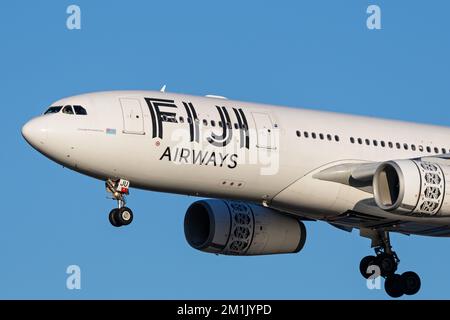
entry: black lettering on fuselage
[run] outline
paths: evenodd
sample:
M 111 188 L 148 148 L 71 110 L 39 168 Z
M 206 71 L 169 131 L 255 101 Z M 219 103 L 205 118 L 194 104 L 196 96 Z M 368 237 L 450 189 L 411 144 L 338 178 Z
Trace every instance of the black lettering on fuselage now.
M 222 167 L 229 154 L 225 154 L 219 153 L 221 162 L 220 163 L 220 167 Z
M 148 106 L 150 112 L 152 123 L 152 138 L 159 137 L 157 138 L 163 139 L 163 122 L 178 123 L 175 112 L 163 111 L 159 107 L 177 108 L 177 107 L 173 100 L 160 99 L 150 98 L 144 98 Z
M 237 109 L 233 108 L 236 118 L 238 122 L 238 126 L 240 133 L 240 147 L 249 149 L 249 132 L 248 123 L 244 113 L 242 109 L 241 108 Z
M 190 142 L 201 143 L 200 138 L 200 122 L 197 111 L 192 103 L 183 101 L 182 102 L 186 115 L 186 122 L 180 117 L 180 123 L 177 119 L 177 106 L 174 100 L 153 98 L 144 98 L 148 106 L 151 118 L 151 134 L 152 138 L 164 139 L 164 123 L 171 123 L 189 127 L 189 138 Z M 242 108 L 232 108 L 233 121 L 226 106 L 214 106 L 220 119 L 219 125 L 221 132 L 217 133 L 217 128 L 211 130 L 211 134 L 206 139 L 207 142 L 215 147 L 225 147 L 232 141 L 234 129 L 239 131 L 239 147 L 250 149 L 250 143 L 249 124 Z M 167 147 L 159 159 L 182 163 L 223 167 L 225 166 L 231 169 L 236 168 L 238 163 L 238 155 L 212 151 L 208 151 L 183 148 L 173 148 Z
M 152 138 L 164 139 L 164 123 L 179 123 L 176 112 L 162 109 L 161 108 L 178 108 L 174 100 L 153 98 L 144 98 L 150 111 L 152 131 Z M 221 130 L 220 135 L 213 132 L 206 139 L 211 145 L 218 147 L 223 147 L 227 145 L 231 142 L 233 135 L 233 126 L 229 112 L 225 106 L 215 106 L 220 119 L 219 123 Z M 182 101 L 186 114 L 186 123 L 189 127 L 189 135 L 190 141 L 200 143 L 200 122 L 197 111 L 191 102 Z M 236 123 L 240 138 L 240 147 L 249 149 L 249 126 L 245 114 L 241 108 L 232 108 L 237 123 Z
M 185 161 L 185 163 L 188 163 L 188 158 L 190 154 L 190 150 L 185 148 L 182 148 L 181 151 L 179 162 L 180 160 L 180 163 L 183 158 Z M 186 153 L 186 155 L 183 154 Z
M 189 125 L 190 133 L 190 141 L 193 142 L 191 141 L 199 142 L 199 120 L 197 116 L 197 114 L 194 107 L 192 103 L 182 102 L 185 108 L 187 116 L 187 121 Z
M 192 154 L 193 164 L 197 164 L 197 161 L 199 165 L 202 165 L 205 161 L 208 155 L 208 151 L 206 151 L 202 158 L 202 150 L 192 150 Z
M 228 168 L 232 169 L 236 168 L 237 164 L 237 159 L 238 155 L 237 154 L 233 154 L 230 156 L 230 160 L 232 163 L 228 165 Z
M 208 165 L 211 161 L 213 165 L 216 166 L 216 157 L 215 152 L 211 152 L 210 158 L 209 159 L 207 163 L 205 164 Z
M 171 158 L 171 152 L 170 147 L 167 147 L 162 155 L 159 159 L 160 160 L 161 160 L 165 157 L 168 157 L 168 161 L 172 161 Z
M 221 106 L 223 107 L 216 106 L 216 109 L 218 112 L 221 120 L 220 121 L 222 129 L 222 134 L 218 135 L 213 132 L 211 133 L 211 137 L 208 137 L 207 140 L 209 143 L 217 147 L 223 147 L 227 145 L 231 140 L 233 131 L 232 132 L 231 120 L 228 112 L 225 107 Z
M 231 169 L 234 169 L 237 165 L 237 154 L 224 154 L 220 152 L 211 152 L 199 150 L 184 148 L 174 148 L 174 150 L 169 147 L 168 146 L 158 160 L 163 160 L 165 159 L 172 162 L 197 165 L 201 165 L 218 167 L 222 167 L 226 166 Z M 175 154 L 175 156 L 171 155 Z

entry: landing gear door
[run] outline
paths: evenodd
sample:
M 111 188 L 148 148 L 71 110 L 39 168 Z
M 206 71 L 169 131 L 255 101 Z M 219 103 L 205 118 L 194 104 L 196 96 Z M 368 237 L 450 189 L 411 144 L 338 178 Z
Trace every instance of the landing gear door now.
M 144 127 L 143 113 L 139 99 L 125 98 L 120 98 L 120 102 L 122 110 L 123 120 L 123 133 L 130 134 L 138 134 L 142 135 L 145 134 Z
M 260 148 L 272 149 L 276 149 L 276 137 L 274 133 L 274 129 L 272 121 L 269 115 L 264 113 L 254 112 L 253 111 L 252 115 L 255 122 L 257 133 L 257 147 Z

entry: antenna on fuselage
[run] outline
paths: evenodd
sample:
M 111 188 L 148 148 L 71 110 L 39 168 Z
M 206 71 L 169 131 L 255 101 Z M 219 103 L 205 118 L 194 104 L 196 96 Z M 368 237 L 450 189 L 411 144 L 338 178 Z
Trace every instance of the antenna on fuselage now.
M 160 90 L 160 92 L 165 92 L 166 88 L 166 85 L 163 85 Z

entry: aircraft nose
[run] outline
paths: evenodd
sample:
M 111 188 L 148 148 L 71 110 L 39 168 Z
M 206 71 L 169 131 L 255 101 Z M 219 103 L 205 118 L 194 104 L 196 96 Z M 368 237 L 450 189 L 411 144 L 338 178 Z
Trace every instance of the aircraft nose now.
M 47 129 L 44 122 L 42 118 L 34 118 L 26 123 L 22 128 L 21 132 L 24 138 L 30 145 L 36 149 L 45 144 L 47 137 Z

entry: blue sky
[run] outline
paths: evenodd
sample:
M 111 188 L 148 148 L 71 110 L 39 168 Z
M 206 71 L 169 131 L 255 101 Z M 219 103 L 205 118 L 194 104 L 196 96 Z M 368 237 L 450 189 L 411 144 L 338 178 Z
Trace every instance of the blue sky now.
M 4 1 L 0 2 L 0 90 L 2 117 L 2 204 L 0 228 L 0 298 L 163 298 L 348 299 L 387 299 L 384 290 L 368 290 L 358 271 L 359 260 L 371 252 L 369 240 L 359 237 L 358 232 L 346 233 L 320 222 L 308 223 L 308 238 L 304 250 L 295 255 L 251 257 L 233 257 L 209 255 L 190 248 L 183 236 L 183 213 L 196 198 L 133 190 L 129 202 L 135 213 L 135 220 L 129 227 L 116 229 L 109 225 L 107 215 L 115 202 L 106 199 L 103 183 L 62 168 L 34 151 L 20 136 L 20 127 L 30 118 L 40 113 L 52 102 L 62 97 L 90 91 L 124 89 L 158 89 L 165 83 L 168 91 L 201 95 L 218 94 L 235 99 L 336 111 L 446 125 L 450 125 L 450 49 L 448 15 L 450 8 L 448 1 L 205 1 Z M 422 291 L 413 298 L 450 298 L 450 274 L 445 270 L 450 263 L 450 240 L 392 235 L 392 241 L 401 260 L 400 271 L 414 270 L 422 276 Z M 382 14 L 382 30 L 366 29 L 366 10 L 369 4 L 379 4 Z M 73 264 L 81 267 L 81 290 L 67 290 L 65 268 Z M 69 4 L 79 4 L 82 15 L 81 30 L 68 30 L 66 9 Z

